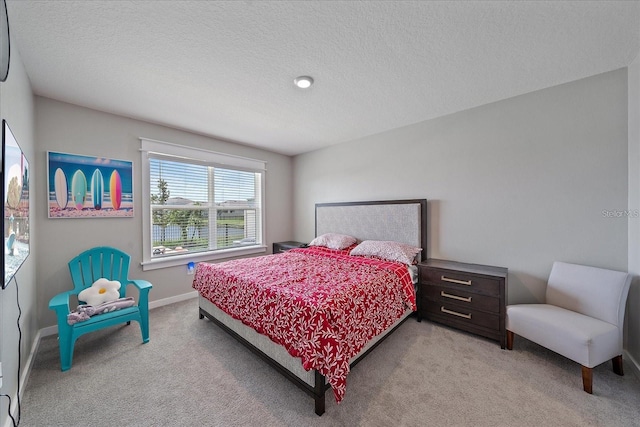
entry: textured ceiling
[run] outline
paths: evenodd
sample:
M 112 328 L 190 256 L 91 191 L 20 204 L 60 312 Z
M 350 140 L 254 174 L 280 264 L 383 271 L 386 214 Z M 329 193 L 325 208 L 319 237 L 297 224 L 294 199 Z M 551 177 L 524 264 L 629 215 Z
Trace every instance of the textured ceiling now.
M 36 94 L 87 107 L 293 155 L 392 129 L 629 65 L 638 55 L 640 43 L 640 5 L 639 1 L 539 2 L 516 1 L 418 2 L 222 1 L 7 1 L 11 31 Z M 312 75 L 316 83 L 306 92 L 293 86 L 293 79 L 300 75 Z

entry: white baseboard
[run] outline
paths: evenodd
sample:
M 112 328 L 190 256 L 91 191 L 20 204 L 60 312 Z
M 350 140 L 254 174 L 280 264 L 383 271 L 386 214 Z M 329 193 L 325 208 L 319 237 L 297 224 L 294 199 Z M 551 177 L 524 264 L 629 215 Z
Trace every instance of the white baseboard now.
M 623 355 L 623 359 L 627 360 L 631 366 L 631 370 L 638 380 L 640 380 L 640 365 L 637 360 L 635 360 L 633 356 L 625 350 L 623 350 L 624 354 Z
M 25 368 L 20 377 L 19 383 L 20 399 L 23 398 L 25 386 L 29 377 L 30 373 L 39 345 L 41 337 L 38 330 L 32 344 L 30 352 L 25 365 Z M 15 393 L 11 398 L 11 405 L 9 409 L 10 414 L 18 421 L 17 415 L 18 404 L 18 400 Z M 13 424 L 10 417 L 7 416 L 5 422 L 4 427 L 12 427 Z
M 149 304 L 149 308 L 152 309 L 167 305 L 174 303 L 179 302 L 198 297 L 198 292 L 194 290 L 194 291 L 188 293 L 150 302 Z
M 58 329 L 57 325 L 53 325 L 53 326 L 46 327 L 39 330 L 40 337 L 44 337 L 57 334 L 58 333 Z
M 24 393 L 24 389 L 28 379 L 39 347 L 40 341 L 43 337 L 58 334 L 58 329 L 57 325 L 47 327 L 43 328 L 38 331 L 32 344 L 30 352 L 20 379 L 20 398 L 21 400 Z M 149 307 L 150 310 L 156 308 L 183 301 L 190 299 L 197 298 L 199 292 L 193 291 L 188 293 L 150 302 Z M 16 418 L 17 414 L 17 405 L 18 401 L 15 395 L 11 397 L 11 406 L 9 409 L 11 414 Z M 7 417 L 5 422 L 4 427 L 12 427 L 12 423 L 10 417 Z

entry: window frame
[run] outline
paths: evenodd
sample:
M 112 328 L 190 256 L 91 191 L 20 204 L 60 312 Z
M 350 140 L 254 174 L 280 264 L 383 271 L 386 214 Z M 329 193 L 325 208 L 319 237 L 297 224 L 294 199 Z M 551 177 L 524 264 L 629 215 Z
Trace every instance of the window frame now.
M 266 253 L 265 233 L 265 191 L 266 161 L 226 154 L 208 150 L 155 140 L 141 137 L 141 157 L 142 209 L 143 251 L 141 264 L 144 271 L 183 265 L 193 262 L 210 261 Z M 229 168 L 255 172 L 261 174 L 260 184 L 261 202 L 260 216 L 261 224 L 259 234 L 261 238 L 261 244 L 249 246 L 173 255 L 160 258 L 152 258 L 152 228 L 153 222 L 151 208 L 150 154 L 167 158 L 176 157 L 182 160 L 192 160 L 200 165 L 204 162 Z

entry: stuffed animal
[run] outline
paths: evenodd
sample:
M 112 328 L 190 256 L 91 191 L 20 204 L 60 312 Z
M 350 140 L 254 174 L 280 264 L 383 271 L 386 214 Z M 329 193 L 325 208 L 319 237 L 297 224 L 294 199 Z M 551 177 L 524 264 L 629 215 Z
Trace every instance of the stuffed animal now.
M 85 305 L 79 305 L 76 310 L 68 314 L 67 319 L 67 324 L 72 325 L 79 322 L 88 320 L 92 316 L 99 314 L 109 313 L 110 312 L 133 306 L 135 302 L 133 297 L 126 297 L 124 298 L 120 298 L 114 301 L 103 303 L 97 306 Z
M 115 280 L 111 281 L 105 278 L 100 278 L 94 282 L 91 286 L 81 291 L 78 295 L 78 299 L 92 306 L 96 306 L 103 303 L 113 301 L 120 298 L 119 290 L 121 286 L 120 282 Z

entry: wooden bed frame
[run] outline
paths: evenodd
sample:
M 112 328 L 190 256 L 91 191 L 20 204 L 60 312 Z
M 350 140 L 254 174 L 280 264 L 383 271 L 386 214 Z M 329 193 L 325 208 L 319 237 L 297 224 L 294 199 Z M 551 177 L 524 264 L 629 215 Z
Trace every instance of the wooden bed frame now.
M 352 235 L 360 240 L 391 240 L 418 246 L 423 248 L 422 258 L 426 259 L 427 237 L 427 199 L 414 199 L 365 202 L 325 203 L 315 205 L 316 227 L 316 236 L 330 232 Z M 284 348 L 272 342 L 273 348 L 265 344 L 269 339 L 228 315 L 200 295 L 199 300 L 199 319 L 206 317 L 216 324 L 244 345 L 313 398 L 315 403 L 315 414 L 322 415 L 325 411 L 325 393 L 331 387 L 322 374 L 314 369 L 306 381 L 302 376 L 287 368 L 282 360 L 287 357 L 294 359 L 291 355 L 282 355 Z M 412 311 L 408 310 L 405 315 L 386 331 L 371 340 L 365 348 L 350 361 L 351 369 L 358 363 L 408 318 Z

